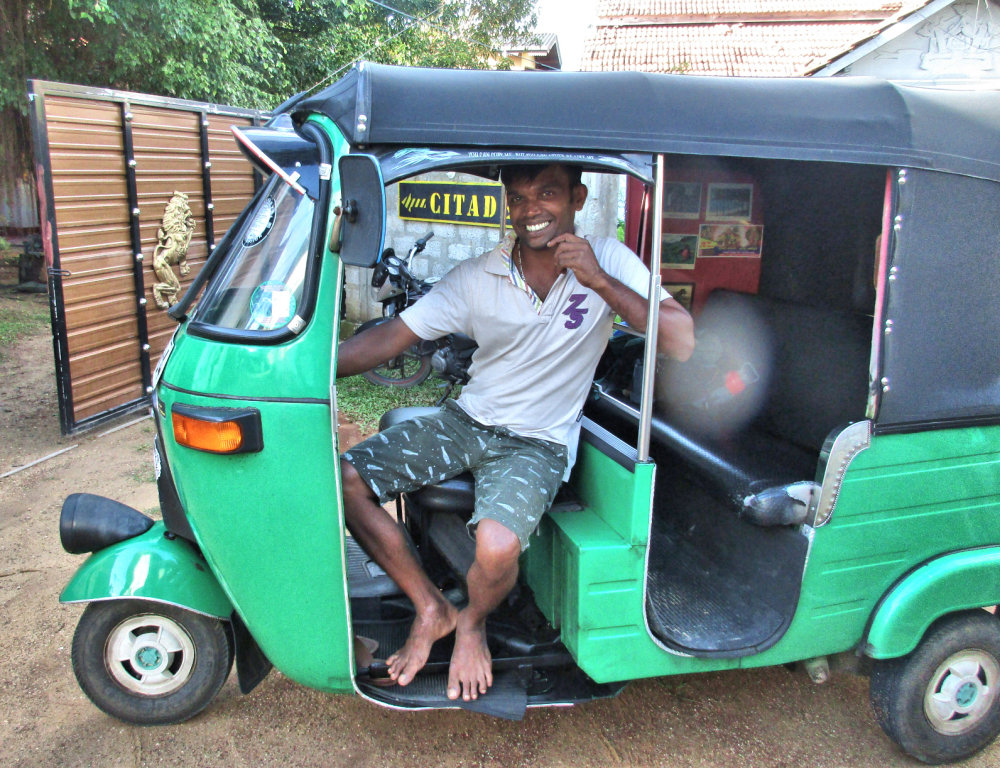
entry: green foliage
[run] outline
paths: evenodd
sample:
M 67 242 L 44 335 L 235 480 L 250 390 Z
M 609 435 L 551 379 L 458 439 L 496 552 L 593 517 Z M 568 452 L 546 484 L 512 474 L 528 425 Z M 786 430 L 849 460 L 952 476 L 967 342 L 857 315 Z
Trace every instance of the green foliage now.
M 377 431 L 379 418 L 387 411 L 397 407 L 433 405 L 444 392 L 444 381 L 432 376 L 419 386 L 408 389 L 391 388 L 373 384 L 358 375 L 337 381 L 337 405 L 343 416 L 357 425 L 366 434 Z M 457 396 L 461 388 L 456 386 L 452 396 Z
M 20 337 L 43 329 L 48 322 L 48 311 L 46 305 L 31 297 L 26 297 L 12 302 L 5 302 L 0 312 L 0 358 L 1 360 L 7 347 L 11 346 Z
M 505 65 L 498 49 L 510 41 L 527 39 L 534 23 L 533 0 L 333 0 L 4 0 L 0 5 L 0 142 L 1 183 L 32 177 L 25 82 L 30 77 L 248 107 L 271 109 L 291 95 L 331 79 L 357 59 L 422 66 L 470 68 Z

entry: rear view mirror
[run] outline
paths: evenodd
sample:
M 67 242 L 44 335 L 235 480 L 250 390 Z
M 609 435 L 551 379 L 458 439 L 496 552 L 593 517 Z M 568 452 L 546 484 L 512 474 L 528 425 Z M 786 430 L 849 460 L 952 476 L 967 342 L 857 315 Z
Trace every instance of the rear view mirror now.
M 342 203 L 334 238 L 339 229 L 339 251 L 341 260 L 348 265 L 362 267 L 373 267 L 383 249 L 386 225 L 385 202 L 385 190 L 380 166 L 374 156 L 362 154 L 350 154 L 341 157 L 339 163 Z M 331 250 L 337 250 L 337 243 L 331 243 Z

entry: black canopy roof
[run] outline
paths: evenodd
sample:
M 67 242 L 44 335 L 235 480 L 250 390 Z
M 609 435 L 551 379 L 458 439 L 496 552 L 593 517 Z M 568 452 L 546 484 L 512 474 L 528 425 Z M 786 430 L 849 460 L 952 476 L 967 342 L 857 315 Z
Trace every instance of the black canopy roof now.
M 905 86 L 871 78 L 729 78 L 620 72 L 592 73 L 471 71 L 412 68 L 360 63 L 336 83 L 294 106 L 297 118 L 316 111 L 333 119 L 352 145 L 474 146 L 692 154 L 830 161 L 915 167 L 963 174 L 1000 181 L 1000 92 L 945 90 Z

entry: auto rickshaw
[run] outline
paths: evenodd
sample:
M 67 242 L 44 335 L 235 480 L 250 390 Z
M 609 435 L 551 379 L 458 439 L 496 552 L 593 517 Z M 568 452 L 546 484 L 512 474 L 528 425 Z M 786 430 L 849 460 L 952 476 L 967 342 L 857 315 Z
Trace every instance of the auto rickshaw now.
M 913 88 L 867 78 L 764 80 L 614 73 L 523 73 L 431 70 L 362 64 L 323 91 L 290 100 L 265 127 L 233 129 L 245 154 L 269 177 L 171 312 L 179 325 L 154 374 L 155 464 L 163 520 L 156 522 L 112 500 L 76 493 L 65 501 L 59 528 L 66 551 L 90 554 L 60 596 L 64 603 L 87 603 L 72 643 L 73 668 L 84 691 L 103 710 L 130 723 L 167 724 L 189 719 L 209 705 L 235 663 L 242 692 L 250 692 L 273 666 L 300 684 L 401 709 L 462 707 L 518 719 L 528 706 L 564 705 L 617 694 L 632 679 L 774 665 L 800 665 L 819 683 L 835 668 L 870 675 L 874 715 L 889 737 L 920 761 L 958 761 L 991 743 L 1000 728 L 1000 410 L 1000 93 Z M 653 264 L 651 289 L 660 283 L 663 249 L 738 273 L 751 264 L 760 272 L 744 285 L 699 280 L 693 302 L 699 344 L 686 364 L 655 357 L 655 328 L 618 330 L 594 378 L 573 473 L 523 555 L 520 583 L 488 625 L 496 684 L 476 702 L 450 701 L 445 694 L 448 640 L 439 642 L 422 674 L 409 686 L 384 685 L 384 665 L 356 666 L 354 636 L 375 638 L 386 655 L 405 640 L 413 610 L 398 588 L 345 533 L 338 463 L 336 357 L 345 266 L 372 267 L 384 248 L 386 186 L 429 171 L 461 171 L 494 180 L 501 165 L 559 161 L 629 178 L 634 246 Z M 460 477 L 401 498 L 397 513 L 424 565 L 449 598 L 460 604 L 472 547 L 465 527 L 474 494 L 469 479 Z M 664 219 L 689 217 L 696 206 L 711 218 L 682 249 L 665 235 Z M 731 183 L 700 194 L 718 178 L 749 180 L 753 199 Z M 707 179 L 698 194 L 683 178 Z

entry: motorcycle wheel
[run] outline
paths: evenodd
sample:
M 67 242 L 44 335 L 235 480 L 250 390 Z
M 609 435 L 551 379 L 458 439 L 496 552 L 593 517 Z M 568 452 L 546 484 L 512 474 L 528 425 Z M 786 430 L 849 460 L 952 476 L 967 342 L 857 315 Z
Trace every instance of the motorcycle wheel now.
M 363 373 L 362 376 L 369 382 L 384 386 L 405 389 L 415 387 L 427 379 L 431 371 L 430 356 L 421 356 L 407 352 L 382 365 Z
M 201 712 L 219 691 L 229 674 L 234 656 L 224 621 L 163 604 L 139 600 L 113 600 L 91 603 L 81 616 L 73 639 L 72 650 L 73 669 L 83 691 L 94 704 L 108 714 L 127 722 L 142 725 L 162 725 L 182 722 Z

